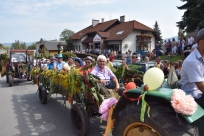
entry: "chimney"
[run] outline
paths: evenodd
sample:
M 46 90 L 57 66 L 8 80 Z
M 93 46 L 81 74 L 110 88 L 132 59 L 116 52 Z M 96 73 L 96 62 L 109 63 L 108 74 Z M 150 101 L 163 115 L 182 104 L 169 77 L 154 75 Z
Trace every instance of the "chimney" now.
M 123 15 L 124 16 L 120 16 L 120 22 L 125 22 L 125 16 Z
M 102 18 L 101 21 L 101 23 L 104 23 L 104 18 Z
M 99 20 L 96 20 L 92 19 L 92 27 L 93 27 L 99 23 Z

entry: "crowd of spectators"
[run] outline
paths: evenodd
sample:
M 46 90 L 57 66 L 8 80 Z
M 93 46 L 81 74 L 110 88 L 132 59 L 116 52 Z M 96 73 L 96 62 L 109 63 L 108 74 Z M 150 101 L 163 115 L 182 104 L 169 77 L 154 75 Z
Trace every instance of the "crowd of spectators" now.
M 173 56 L 176 55 L 182 55 L 186 57 L 190 54 L 190 52 L 194 50 L 197 45 L 194 40 L 195 38 L 193 36 L 189 35 L 188 36 L 187 38 L 182 37 L 184 38 L 179 37 L 177 41 L 176 41 L 174 37 L 171 41 L 170 39 L 164 41 L 164 42 L 161 48 L 164 52 L 167 55 L 172 54 Z
M 158 57 L 156 58 L 155 67 L 156 67 L 160 68 L 163 72 L 164 74 L 164 78 L 168 78 L 170 71 L 171 66 L 173 66 L 175 70 L 175 74 L 178 80 L 179 79 L 181 78 L 180 74 L 182 66 L 183 61 L 182 60 L 178 60 L 174 62 L 170 63 L 170 62 L 171 61 L 167 60 L 162 61 L 160 57 Z

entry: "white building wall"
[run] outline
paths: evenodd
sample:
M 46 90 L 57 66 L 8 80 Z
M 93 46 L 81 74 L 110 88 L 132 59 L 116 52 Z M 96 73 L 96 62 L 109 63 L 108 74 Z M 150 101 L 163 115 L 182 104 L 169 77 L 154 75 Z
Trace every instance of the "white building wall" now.
M 122 42 L 122 53 L 124 53 L 129 50 L 132 50 L 130 51 L 134 52 L 136 51 L 136 47 L 138 43 L 136 42 L 137 38 L 136 40 L 136 35 L 140 35 L 141 33 L 141 31 L 137 30 L 134 31 L 127 36 Z M 150 35 L 152 36 L 150 46 L 149 51 L 152 51 L 155 47 L 155 38 L 153 34 L 151 33 L 153 32 L 147 32 L 146 34 Z M 127 47 L 124 46 L 128 45 L 127 46 Z
M 80 45 L 80 51 L 85 50 L 86 49 L 86 45 L 85 45 L 81 42 L 87 38 L 87 35 L 85 35 L 85 36 L 78 40 L 73 40 L 73 44 L 75 47 L 75 49 L 76 49 L 78 50 L 79 48 Z M 76 48 L 76 45 L 78 47 Z
M 81 48 L 80 46 L 81 50 L 86 50 L 87 46 L 86 48 L 86 45 L 82 44 L 82 41 L 86 39 L 88 36 L 86 34 L 85 36 L 81 38 L 80 44 Z
M 75 49 L 78 50 L 79 48 L 80 45 L 81 47 L 81 41 L 79 40 L 74 40 L 73 43 Z
M 122 53 L 124 53 L 129 50 L 132 50 L 130 51 L 135 52 L 136 50 L 136 45 L 137 47 L 136 42 L 136 35 L 140 35 L 142 33 L 140 31 L 136 30 L 134 31 L 127 36 L 122 42 Z M 128 45 L 127 46 L 127 47 L 124 46 Z

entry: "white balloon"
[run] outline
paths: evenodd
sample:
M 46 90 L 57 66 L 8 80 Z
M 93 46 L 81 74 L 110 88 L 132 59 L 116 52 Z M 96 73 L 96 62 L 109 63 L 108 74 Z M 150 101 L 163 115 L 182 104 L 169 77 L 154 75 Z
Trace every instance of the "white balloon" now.
M 144 75 L 143 80 L 144 84 L 149 86 L 149 90 L 153 90 L 156 89 L 161 86 L 164 80 L 164 75 L 163 71 L 159 68 L 155 67 L 148 69 Z

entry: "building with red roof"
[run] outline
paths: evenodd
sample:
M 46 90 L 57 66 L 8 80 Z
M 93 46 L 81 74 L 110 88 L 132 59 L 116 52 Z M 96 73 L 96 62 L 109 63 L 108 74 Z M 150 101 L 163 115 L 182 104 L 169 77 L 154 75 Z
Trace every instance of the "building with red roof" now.
M 157 36 L 155 31 L 151 28 L 139 22 L 134 20 L 125 22 L 125 16 L 121 16 L 120 19 L 121 20 L 115 19 L 104 22 L 104 18 L 100 23 L 99 20 L 92 20 L 92 25 L 89 26 L 81 30 L 73 35 L 72 38 L 75 49 L 78 50 L 94 49 L 98 48 L 102 50 L 106 50 L 111 49 L 117 51 L 118 54 L 124 54 L 129 50 L 133 52 L 137 50 L 145 50 L 152 51 L 155 47 L 155 36 Z

